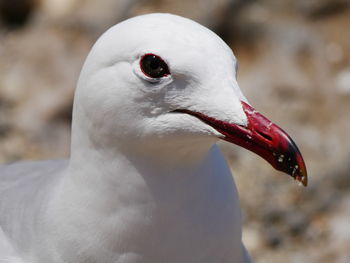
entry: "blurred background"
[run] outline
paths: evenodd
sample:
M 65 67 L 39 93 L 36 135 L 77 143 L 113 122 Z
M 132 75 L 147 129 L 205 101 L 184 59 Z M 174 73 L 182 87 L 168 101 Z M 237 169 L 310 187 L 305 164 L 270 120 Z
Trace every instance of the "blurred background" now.
M 153 12 L 170 12 L 191 18 L 210 28 L 222 37 L 232 48 L 239 62 L 238 81 L 243 91 L 254 107 L 284 128 L 295 140 L 304 156 L 308 168 L 310 180 L 307 188 L 301 187 L 286 176 L 273 170 L 267 163 L 255 155 L 237 147 L 220 143 L 232 167 L 238 187 L 242 205 L 244 225 L 243 240 L 256 262 L 317 262 L 350 263 L 350 132 L 350 0 L 185 0 L 99 0 L 0 0 L 0 163 L 11 162 L 26 159 L 68 158 L 69 154 L 71 113 L 74 90 L 83 61 L 95 40 L 108 28 L 118 22 L 132 16 Z

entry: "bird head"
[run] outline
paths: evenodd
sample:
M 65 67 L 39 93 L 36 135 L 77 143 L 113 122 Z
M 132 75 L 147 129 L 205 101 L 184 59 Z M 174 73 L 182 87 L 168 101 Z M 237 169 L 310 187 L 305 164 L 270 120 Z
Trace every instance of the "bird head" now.
M 75 126 L 84 131 L 80 136 L 84 136 L 97 147 L 120 147 L 133 145 L 141 147 L 152 146 L 155 151 L 157 147 L 165 147 L 175 142 L 182 142 L 194 149 L 198 145 L 211 145 L 221 139 L 245 148 L 256 153 L 266 160 L 276 169 L 285 172 L 306 185 L 307 179 L 305 164 L 297 147 L 291 138 L 280 128 L 254 109 L 247 101 L 240 89 L 236 80 L 237 68 L 237 61 L 231 50 L 220 37 L 208 29 L 191 20 L 170 14 L 150 14 L 129 19 L 109 29 L 95 44 L 84 65 L 76 91 L 73 120 L 73 141 Z

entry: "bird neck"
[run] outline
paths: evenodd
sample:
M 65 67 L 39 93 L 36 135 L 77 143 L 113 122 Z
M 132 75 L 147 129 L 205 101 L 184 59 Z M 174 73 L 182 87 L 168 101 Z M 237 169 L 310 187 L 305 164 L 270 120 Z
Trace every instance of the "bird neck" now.
M 201 254 L 216 255 L 217 251 L 239 256 L 241 252 L 240 215 L 238 198 L 232 176 L 218 148 L 214 145 L 204 154 L 197 150 L 192 158 L 195 162 L 191 164 L 187 161 L 175 168 L 175 161 L 169 162 L 155 162 L 154 158 L 127 152 L 96 151 L 96 149 L 87 149 L 75 152 L 69 166 L 68 172 L 58 194 L 50 208 L 55 211 L 50 214 L 50 225 L 63 232 L 65 242 L 58 243 L 53 235 L 54 242 L 59 245 L 61 250 L 69 250 L 71 246 L 78 244 L 79 250 L 93 256 L 98 253 L 91 251 L 92 244 L 88 242 L 100 241 L 95 247 L 108 248 L 110 253 L 121 253 L 121 251 L 138 251 L 149 263 L 153 259 L 180 251 L 179 258 L 168 262 L 199 262 L 196 257 L 207 257 Z M 183 162 L 186 155 L 181 150 L 177 156 Z M 72 233 L 73 226 L 79 226 L 79 231 Z M 233 251 L 232 247 L 238 247 L 238 251 Z M 167 241 L 160 242 L 165 236 Z M 188 232 L 192 233 L 188 240 Z M 124 242 L 120 247 L 120 240 Z
M 101 183 L 105 182 L 112 183 L 108 180 L 115 180 L 119 185 L 120 181 L 120 176 L 124 176 L 124 174 L 134 175 L 140 177 L 162 176 L 165 177 L 175 176 L 180 177 L 196 173 L 204 166 L 206 161 L 214 152 L 213 148 L 214 140 L 203 140 L 203 138 L 197 140 L 159 141 L 147 141 L 140 144 L 130 143 L 128 148 L 126 143 L 121 145 L 110 144 L 103 147 L 96 147 L 96 145 L 86 140 L 82 143 L 81 136 L 79 143 L 75 143 L 72 147 L 70 162 L 70 176 L 80 178 L 84 183 L 90 176 L 93 181 L 98 179 Z
M 200 262 L 196 257 L 205 258 L 209 255 L 224 254 L 240 255 L 241 232 L 239 202 L 232 176 L 218 147 L 209 138 L 159 142 L 147 140 L 143 143 L 129 143 L 134 147 L 123 147 L 119 144 L 97 144 L 89 139 L 83 131 L 79 134 L 75 129 L 72 142 L 72 151 L 68 170 L 49 207 L 47 222 L 52 233 L 52 243 L 64 254 L 68 254 L 72 247 L 78 246 L 81 255 L 96 256 L 99 251 L 91 251 L 92 247 L 100 248 L 113 255 L 127 251 L 138 251 L 146 260 L 143 262 L 159 262 L 155 259 L 174 253 L 180 257 L 168 262 Z M 56 237 L 57 229 L 61 230 L 60 241 Z M 74 257 L 70 262 L 81 262 Z M 233 251 L 231 247 L 238 247 L 238 251 Z M 79 226 L 77 231 L 71 232 L 75 227 Z M 167 241 L 160 242 L 165 236 Z M 192 233 L 189 240 L 188 232 Z

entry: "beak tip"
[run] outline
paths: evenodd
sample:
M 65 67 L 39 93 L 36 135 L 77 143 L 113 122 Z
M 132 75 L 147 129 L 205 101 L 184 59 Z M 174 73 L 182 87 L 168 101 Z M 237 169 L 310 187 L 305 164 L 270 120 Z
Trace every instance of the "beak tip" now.
M 298 175 L 293 176 L 295 180 L 296 180 L 302 185 L 305 187 L 308 185 L 308 179 L 306 169 L 300 169 L 297 174 Z
M 297 182 L 298 180 L 305 188 L 308 184 L 308 180 L 306 176 L 302 176 L 300 177 L 296 177 Z

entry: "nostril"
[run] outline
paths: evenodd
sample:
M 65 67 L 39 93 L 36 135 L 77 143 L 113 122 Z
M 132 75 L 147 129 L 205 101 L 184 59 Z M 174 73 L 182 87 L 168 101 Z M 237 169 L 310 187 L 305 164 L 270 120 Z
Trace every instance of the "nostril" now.
M 267 134 L 260 131 L 257 131 L 258 134 L 263 137 L 267 140 L 272 141 L 272 137 Z

